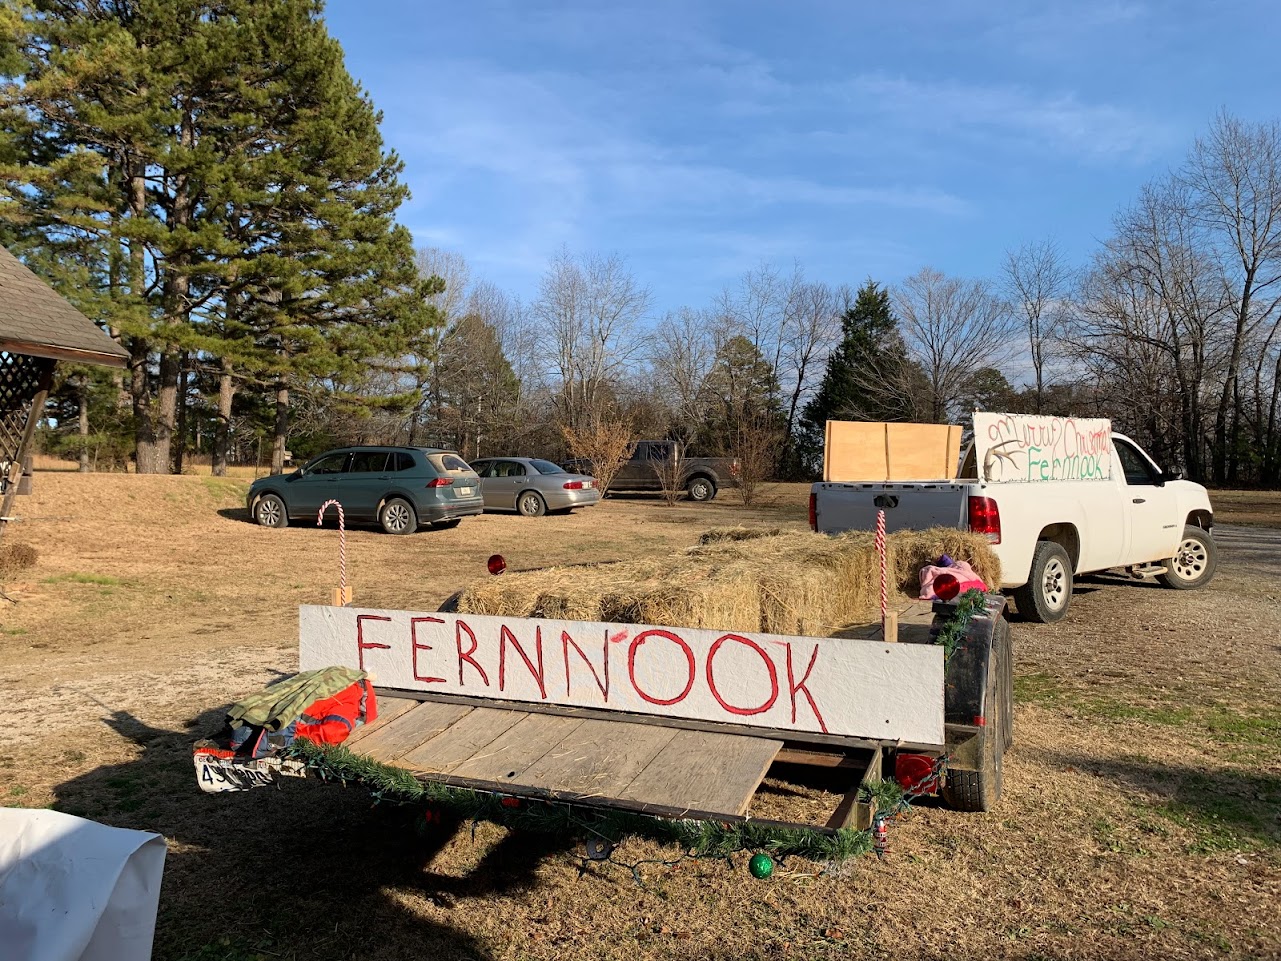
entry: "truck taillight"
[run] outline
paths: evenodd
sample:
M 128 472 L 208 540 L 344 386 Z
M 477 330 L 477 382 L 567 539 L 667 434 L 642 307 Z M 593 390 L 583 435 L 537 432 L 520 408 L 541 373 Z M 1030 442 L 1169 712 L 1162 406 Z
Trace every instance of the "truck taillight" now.
M 454 478 L 444 477 L 437 477 L 429 482 L 426 486 L 428 488 L 438 488 L 452 485 L 454 482 Z
M 990 497 L 970 496 L 968 500 L 968 511 L 969 527 L 972 532 L 985 535 L 992 544 L 1001 544 L 1001 525 L 999 511 L 996 501 Z
M 563 489 L 570 490 L 582 490 L 584 486 L 583 481 L 572 481 L 563 483 Z
M 812 491 L 809 496 L 808 509 L 808 517 L 810 528 L 817 533 L 817 511 L 816 494 Z
M 738 459 L 734 459 L 731 463 L 730 468 L 731 476 L 738 477 L 740 473 L 740 463 Z

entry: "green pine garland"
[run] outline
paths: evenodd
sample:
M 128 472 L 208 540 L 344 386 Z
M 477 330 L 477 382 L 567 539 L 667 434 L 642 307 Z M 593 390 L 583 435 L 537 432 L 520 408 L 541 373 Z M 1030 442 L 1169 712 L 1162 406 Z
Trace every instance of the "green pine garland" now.
M 935 641 L 944 648 L 945 660 L 949 660 L 965 636 L 971 620 L 976 616 L 987 612 L 987 594 L 976 588 L 972 588 L 961 595 L 951 616 L 941 629 Z
M 492 822 L 514 828 L 546 833 L 581 833 L 616 844 L 625 837 L 641 837 L 678 846 L 694 857 L 723 857 L 741 851 L 766 851 L 778 857 L 793 855 L 817 861 L 841 862 L 872 850 L 871 832 L 846 829 L 826 832 L 802 828 L 786 828 L 749 821 L 737 822 L 662 818 L 621 810 L 578 806 L 565 803 L 521 800 L 517 806 L 508 806 L 500 795 L 418 779 L 408 771 L 356 755 L 343 746 L 322 746 L 300 739 L 292 744 L 289 752 L 323 780 L 360 783 L 379 801 L 423 804 L 450 812 L 463 820 Z

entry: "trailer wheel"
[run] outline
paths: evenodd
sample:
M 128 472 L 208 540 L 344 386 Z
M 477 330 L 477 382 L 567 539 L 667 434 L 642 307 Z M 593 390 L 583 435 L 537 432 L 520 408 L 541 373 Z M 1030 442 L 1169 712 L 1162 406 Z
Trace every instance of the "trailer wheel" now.
M 1022 619 L 1038 623 L 1050 623 L 1062 619 L 1066 614 L 1070 605 L 1074 579 L 1072 563 L 1065 549 L 1058 543 L 1051 541 L 1039 541 L 1034 552 L 1028 582 L 1012 592 Z
M 1004 627 L 1004 639 L 1000 642 L 994 633 L 992 655 L 988 661 L 985 726 L 977 736 L 981 739 L 981 769 L 977 771 L 947 770 L 941 794 L 946 803 L 955 810 L 967 812 L 986 812 L 993 809 L 1001 796 L 1003 784 L 1003 757 L 1006 744 L 1012 737 L 1012 729 L 1007 713 L 1008 684 L 1004 680 L 1010 659 L 1005 655 L 1009 644 L 1008 626 L 1003 621 L 995 628 L 999 632 Z

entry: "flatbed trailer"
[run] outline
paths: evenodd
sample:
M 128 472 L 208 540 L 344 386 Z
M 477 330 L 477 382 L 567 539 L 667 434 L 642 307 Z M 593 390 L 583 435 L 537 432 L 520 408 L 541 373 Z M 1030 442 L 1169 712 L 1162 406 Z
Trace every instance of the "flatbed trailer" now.
M 889 639 L 880 622 L 839 631 L 834 639 L 786 638 L 628 625 L 512 619 L 500 620 L 437 612 L 432 614 L 307 607 L 299 615 L 302 669 L 337 663 L 374 672 L 379 706 L 377 720 L 354 731 L 343 746 L 358 757 L 403 770 L 417 779 L 508 797 L 636 812 L 663 818 L 758 823 L 822 831 L 870 828 L 876 812 L 867 787 L 894 776 L 911 793 L 940 793 L 955 809 L 989 811 L 1002 794 L 1002 757 L 1012 740 L 1011 688 L 1012 645 L 1003 596 L 992 593 L 973 611 L 945 661 L 937 639 L 958 616 L 957 603 L 913 602 L 891 612 Z M 588 659 L 576 641 L 604 627 L 604 700 L 610 701 L 609 651 L 627 649 L 632 683 L 638 682 L 638 652 L 647 639 L 679 644 L 689 657 L 689 694 L 696 676 L 694 651 L 706 650 L 706 683 L 722 706 L 742 716 L 737 723 L 645 694 L 636 711 L 618 703 L 618 685 L 611 706 L 595 706 L 572 686 L 571 649 Z M 887 736 L 875 736 L 868 720 L 853 720 L 842 730 L 805 729 L 798 719 L 798 690 L 818 715 L 816 700 L 792 662 L 791 641 L 814 642 L 807 679 L 816 666 L 842 678 L 843 656 L 896 664 L 911 653 L 914 663 L 939 662 L 938 684 L 900 675 L 903 692 L 878 690 Z M 827 769 L 841 781 L 840 799 L 828 816 L 819 823 L 782 822 L 754 817 L 751 808 L 764 779 L 775 763 Z M 775 684 L 768 708 L 736 708 L 718 691 L 713 662 L 727 642 L 758 652 Z M 501 697 L 435 689 L 460 686 L 478 671 L 489 688 L 495 662 Z M 776 704 L 782 670 L 769 660 L 787 642 L 786 685 L 792 695 L 791 714 Z M 458 685 L 429 663 L 447 644 L 456 653 Z M 559 643 L 564 646 L 564 698 L 553 689 L 549 673 Z M 835 682 L 832 698 L 816 676 L 810 683 L 827 710 L 848 689 Z M 486 627 L 497 641 L 489 663 L 481 658 Z M 932 651 L 904 651 L 893 646 L 928 645 Z M 728 691 L 734 678 L 726 670 L 719 684 Z M 882 684 L 897 685 L 893 674 L 877 675 Z M 537 661 L 531 660 L 532 636 L 537 638 Z M 716 638 L 701 649 L 700 633 Z M 918 725 L 912 712 L 930 715 Z

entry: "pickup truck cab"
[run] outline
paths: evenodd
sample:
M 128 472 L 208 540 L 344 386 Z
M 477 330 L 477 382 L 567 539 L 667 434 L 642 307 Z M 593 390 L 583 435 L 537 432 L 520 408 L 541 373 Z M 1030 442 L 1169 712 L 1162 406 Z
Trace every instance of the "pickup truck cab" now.
M 669 440 L 642 440 L 637 442 L 630 458 L 622 464 L 610 483 L 610 491 L 662 491 L 664 478 L 674 482 L 677 489 L 685 491 L 691 501 L 711 501 L 719 490 L 738 484 L 739 463 L 737 459 L 725 457 L 686 457 L 679 443 Z
M 1206 488 L 1163 470 L 1129 437 L 1110 433 L 1110 476 L 1020 483 L 986 479 L 993 473 L 988 462 L 980 471 L 975 447 L 970 447 L 956 479 L 873 483 L 816 482 L 810 494 L 810 522 L 814 530 L 824 533 L 875 529 L 878 512 L 884 509 L 887 531 L 949 526 L 986 535 L 1002 563 L 1003 588 L 1011 590 L 1022 618 L 1038 622 L 1058 621 L 1067 613 L 1076 576 L 1120 568 L 1137 577 L 1153 576 L 1170 589 L 1195 589 L 1207 585 L 1215 573 L 1217 555 L 1212 533 L 1213 513 Z

